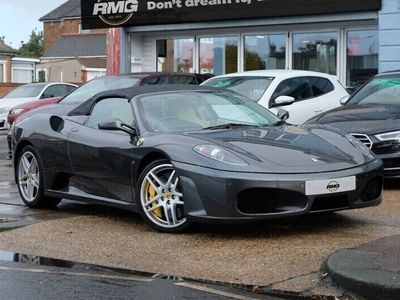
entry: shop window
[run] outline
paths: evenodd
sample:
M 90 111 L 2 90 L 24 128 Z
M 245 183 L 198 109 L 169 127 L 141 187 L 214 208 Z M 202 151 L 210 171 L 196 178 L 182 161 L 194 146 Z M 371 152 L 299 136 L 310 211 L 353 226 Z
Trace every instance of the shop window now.
M 347 34 L 347 85 L 353 89 L 357 89 L 359 87 L 370 78 L 378 73 L 378 59 L 379 43 L 378 30 L 365 30 L 363 31 L 349 31 Z
M 237 72 L 238 64 L 238 41 L 237 37 L 219 37 L 213 38 L 207 37 L 209 38 L 200 38 L 200 60 L 199 64 L 201 73 L 210 73 L 216 75 L 220 75 L 230 73 Z
M 337 73 L 337 32 L 332 32 L 330 33 L 299 33 L 293 34 L 293 69 L 316 71 L 336 75 Z
M 286 69 L 286 63 L 285 59 L 286 55 L 286 35 L 246 35 L 244 38 L 244 63 L 245 61 L 244 69 L 245 71 L 254 70 L 277 69 Z
M 157 71 L 164 72 L 194 72 L 193 64 L 194 60 L 193 59 L 194 39 L 190 38 L 186 39 L 179 39 L 157 40 L 156 46 L 157 58 Z

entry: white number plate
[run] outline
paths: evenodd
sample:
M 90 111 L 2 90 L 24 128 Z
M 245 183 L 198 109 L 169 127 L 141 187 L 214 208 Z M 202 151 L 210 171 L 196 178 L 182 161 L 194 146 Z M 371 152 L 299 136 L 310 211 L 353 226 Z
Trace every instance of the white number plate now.
M 311 195 L 330 194 L 344 192 L 348 191 L 352 191 L 356 189 L 356 179 L 355 175 L 350 177 L 338 178 L 334 179 L 320 180 L 306 181 L 305 186 L 305 191 L 306 195 Z

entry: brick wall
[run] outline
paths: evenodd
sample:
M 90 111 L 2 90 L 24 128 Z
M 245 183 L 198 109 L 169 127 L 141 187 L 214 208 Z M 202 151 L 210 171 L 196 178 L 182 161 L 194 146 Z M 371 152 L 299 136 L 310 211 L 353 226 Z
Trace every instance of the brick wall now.
M 2 97 L 6 94 L 22 84 L 8 83 L 0 83 L 0 97 Z M 0 100 L 1 102 L 1 98 Z
M 63 35 L 74 35 L 81 34 L 79 33 L 81 21 L 80 19 L 71 19 L 67 20 L 53 22 L 44 22 L 44 50 L 45 52 L 51 48 L 60 38 Z M 88 32 L 93 34 L 102 33 L 106 33 L 106 29 L 95 29 Z

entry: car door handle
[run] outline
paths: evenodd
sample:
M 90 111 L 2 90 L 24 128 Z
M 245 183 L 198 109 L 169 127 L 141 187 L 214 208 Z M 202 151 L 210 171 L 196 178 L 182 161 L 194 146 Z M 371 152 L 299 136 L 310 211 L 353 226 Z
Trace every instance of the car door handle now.
M 79 131 L 79 129 L 77 128 L 73 128 L 72 127 L 71 132 L 75 133 Z
M 313 110 L 315 111 L 313 112 L 317 113 L 321 113 L 323 110 L 320 108 L 318 108 Z

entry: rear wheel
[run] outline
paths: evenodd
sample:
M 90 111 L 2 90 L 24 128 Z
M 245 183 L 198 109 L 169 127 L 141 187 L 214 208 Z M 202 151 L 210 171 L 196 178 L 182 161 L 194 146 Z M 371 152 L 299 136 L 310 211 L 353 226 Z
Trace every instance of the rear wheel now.
M 34 208 L 56 207 L 62 199 L 57 198 L 47 197 L 44 194 L 43 174 L 40 159 L 35 150 L 32 146 L 25 146 L 20 153 L 17 162 L 16 174 L 17 176 L 17 183 L 20 195 L 24 203 L 28 206 Z
M 138 187 L 139 211 L 147 224 L 158 231 L 163 232 L 178 232 L 182 231 L 188 227 L 190 223 L 184 214 L 184 196 L 180 188 L 179 179 L 172 165 L 168 160 L 157 160 L 146 167 L 140 176 L 138 183 Z

